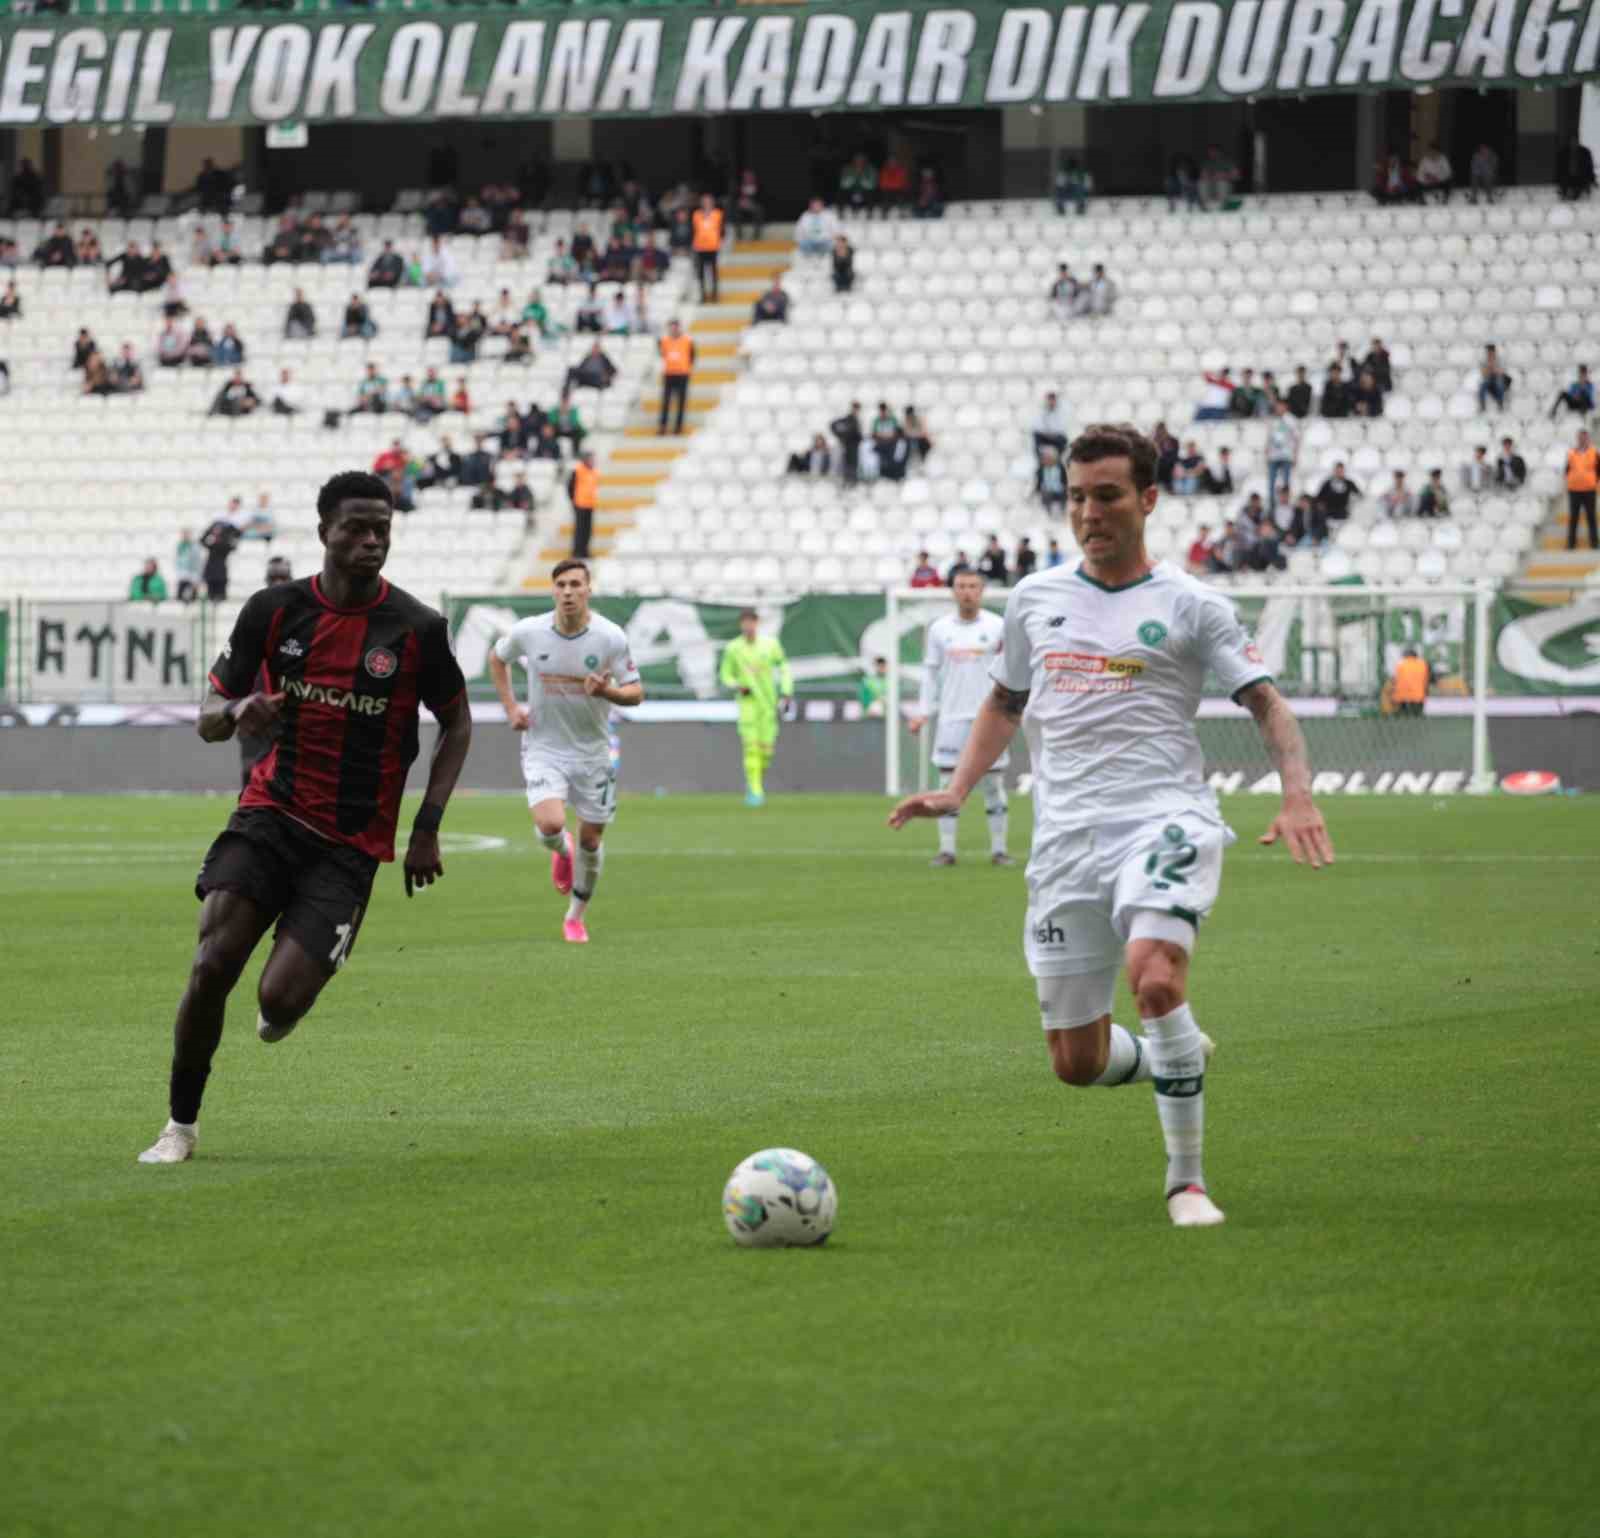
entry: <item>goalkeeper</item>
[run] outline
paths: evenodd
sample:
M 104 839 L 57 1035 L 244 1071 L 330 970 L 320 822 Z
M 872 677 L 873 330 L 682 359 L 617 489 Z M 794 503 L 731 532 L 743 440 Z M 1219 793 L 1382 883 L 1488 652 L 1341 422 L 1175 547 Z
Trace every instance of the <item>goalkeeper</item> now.
M 723 652 L 719 674 L 722 686 L 737 695 L 739 702 L 739 727 L 747 786 L 746 805 L 756 808 L 764 804 L 764 775 L 773 758 L 780 724 L 780 711 L 789 705 L 793 696 L 793 679 L 787 658 L 778 640 L 758 636 L 759 617 L 753 609 L 744 609 L 739 616 L 741 637 L 730 642 Z

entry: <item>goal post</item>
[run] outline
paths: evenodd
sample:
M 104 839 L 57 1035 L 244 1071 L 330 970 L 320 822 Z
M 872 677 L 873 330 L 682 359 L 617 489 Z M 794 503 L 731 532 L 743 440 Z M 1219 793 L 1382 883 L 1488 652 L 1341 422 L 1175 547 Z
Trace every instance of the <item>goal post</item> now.
M 1469 586 L 1278 585 L 1218 590 L 1231 600 L 1263 655 L 1263 667 L 1291 703 L 1306 733 L 1318 792 L 1448 789 L 1485 793 L 1494 788 L 1488 732 L 1492 587 L 1487 582 Z M 896 653 L 886 686 L 885 791 L 894 797 L 928 785 L 926 732 L 913 738 L 904 725 L 918 703 L 925 627 L 954 606 L 948 589 L 886 589 L 886 623 Z M 1272 770 L 1252 719 L 1208 676 L 1197 723 L 1209 778 L 1220 790 L 1266 788 Z M 1427 660 L 1432 676 L 1428 700 L 1420 715 L 1401 711 L 1391 698 L 1395 667 L 1408 650 Z M 1003 608 L 1009 590 L 985 590 L 985 607 Z M 1013 752 L 1013 778 L 1018 772 L 1020 738 Z

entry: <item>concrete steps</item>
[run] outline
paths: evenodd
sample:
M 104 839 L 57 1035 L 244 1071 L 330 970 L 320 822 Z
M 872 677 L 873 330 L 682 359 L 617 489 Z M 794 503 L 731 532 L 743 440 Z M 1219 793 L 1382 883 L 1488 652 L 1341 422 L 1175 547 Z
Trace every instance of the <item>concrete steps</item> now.
M 618 534 L 649 516 L 656 489 L 669 478 L 673 462 L 687 450 L 685 439 L 708 421 L 718 406 L 721 391 L 741 377 L 740 349 L 744 334 L 753 323 L 753 307 L 762 292 L 791 265 L 793 246 L 790 240 L 775 239 L 738 243 L 725 251 L 720 266 L 719 303 L 691 308 L 683 320 L 684 330 L 696 343 L 696 368 L 691 375 L 682 435 L 661 436 L 658 431 L 661 397 L 658 374 L 629 410 L 619 443 L 599 464 L 600 486 L 590 554 L 600 562 L 614 550 Z M 573 532 L 573 521 L 567 515 L 552 530 L 556 541 L 539 553 L 540 570 L 523 581 L 525 590 L 548 593 L 551 584 L 543 573 L 568 552 Z

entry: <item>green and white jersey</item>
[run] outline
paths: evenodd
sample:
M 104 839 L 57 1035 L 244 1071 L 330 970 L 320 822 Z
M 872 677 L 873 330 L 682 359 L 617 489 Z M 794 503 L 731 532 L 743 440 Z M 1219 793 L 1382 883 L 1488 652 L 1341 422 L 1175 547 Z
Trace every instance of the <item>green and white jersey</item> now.
M 586 628 L 571 637 L 557 630 L 554 611 L 520 620 L 494 644 L 496 655 L 506 663 L 522 658 L 529 673 L 527 701 L 531 722 L 524 741 L 524 755 L 567 763 L 609 760 L 609 723 L 613 707 L 609 699 L 584 693 L 584 680 L 589 673 L 609 673 L 613 684 L 622 687 L 640 681 L 624 631 L 616 623 L 592 612 Z
M 1215 673 L 1231 696 L 1269 675 L 1227 596 L 1160 561 L 1146 576 L 1119 588 L 1106 588 L 1077 568 L 1061 566 L 1028 577 L 1011 592 L 1005 612 L 1004 647 L 990 675 L 1007 689 L 1031 691 L 1024 719 L 1034 778 L 1035 848 L 1062 834 L 1109 824 L 1158 819 L 1196 812 L 1220 821 L 1216 798 L 1204 779 L 1203 756 L 1194 725 L 1207 672 Z
M 927 628 L 919 714 L 938 716 L 942 722 L 972 724 L 983 701 L 991 693 L 990 668 L 1002 649 L 1004 622 L 998 613 L 982 609 L 970 622 L 953 612 L 932 621 Z
M 947 613 L 930 623 L 926 633 L 919 715 L 937 717 L 932 758 L 937 767 L 954 769 L 984 699 L 992 692 L 990 668 L 1003 649 L 1004 621 L 999 613 L 982 609 L 972 620 L 963 620 L 957 612 Z M 996 760 L 995 769 L 1009 767 L 1009 751 Z

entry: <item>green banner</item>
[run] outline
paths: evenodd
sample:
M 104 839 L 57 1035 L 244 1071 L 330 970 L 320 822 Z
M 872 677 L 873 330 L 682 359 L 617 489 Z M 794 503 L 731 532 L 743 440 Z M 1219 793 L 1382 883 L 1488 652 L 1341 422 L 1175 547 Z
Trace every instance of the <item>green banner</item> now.
M 0 34 L 0 127 L 36 124 L 175 124 L 605 117 L 958 108 L 1028 104 L 1214 101 L 1312 93 L 1560 83 L 1595 75 L 1600 51 L 1600 0 L 1152 0 L 1149 4 L 1035 5 L 842 2 L 705 12 L 692 5 L 520 9 L 514 14 L 315 14 L 261 21 L 240 10 L 224 16 L 29 17 Z
M 1600 697 L 1600 594 L 1577 603 L 1559 606 L 1543 605 L 1505 595 L 1496 596 L 1493 608 L 1494 642 L 1491 655 L 1491 688 L 1498 694 L 1582 695 Z
M 739 633 L 740 605 L 702 603 L 674 597 L 595 597 L 592 609 L 625 629 L 650 701 L 727 699 L 717 677 L 722 648 Z M 886 602 L 881 593 L 856 596 L 806 596 L 784 603 L 757 603 L 764 634 L 777 635 L 789 656 L 798 696 L 815 698 L 853 695 L 883 636 Z M 495 698 L 488 672 L 489 647 L 521 617 L 550 610 L 550 597 L 530 596 L 459 597 L 449 601 L 448 612 L 456 653 L 475 698 Z

